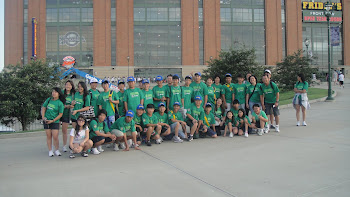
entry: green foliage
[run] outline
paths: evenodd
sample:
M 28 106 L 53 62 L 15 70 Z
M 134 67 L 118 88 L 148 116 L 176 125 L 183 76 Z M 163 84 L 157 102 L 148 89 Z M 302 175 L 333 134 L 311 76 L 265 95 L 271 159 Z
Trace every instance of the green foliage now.
M 217 76 L 224 77 L 226 73 L 231 73 L 234 81 L 235 81 L 237 74 L 241 74 L 245 77 L 246 74 L 250 72 L 253 73 L 257 70 L 261 69 L 256 61 L 255 49 L 240 48 L 238 49 L 231 49 L 227 52 L 221 51 L 218 59 L 214 59 L 209 61 L 208 68 L 203 71 L 203 77 L 205 81 L 209 77 L 213 77 Z
M 272 78 L 276 83 L 277 81 L 279 87 L 284 91 L 292 90 L 297 80 L 297 76 L 299 73 L 303 73 L 305 77 L 305 80 L 310 84 L 312 77 L 312 73 L 317 73 L 317 69 L 310 66 L 311 59 L 308 57 L 302 56 L 302 50 L 300 50 L 291 55 L 289 55 L 285 57 L 282 61 L 282 62 L 277 63 L 276 72 L 273 72 Z
M 22 130 L 27 130 L 27 128 L 39 115 L 41 106 L 44 100 L 51 96 L 52 88 L 58 86 L 59 82 L 57 67 L 50 67 L 44 62 L 40 60 L 32 61 L 28 64 L 24 66 L 16 65 L 17 66 L 10 65 L 6 67 L 0 75 L 0 115 L 1 123 L 6 124 L 14 123 L 16 119 L 22 123 Z

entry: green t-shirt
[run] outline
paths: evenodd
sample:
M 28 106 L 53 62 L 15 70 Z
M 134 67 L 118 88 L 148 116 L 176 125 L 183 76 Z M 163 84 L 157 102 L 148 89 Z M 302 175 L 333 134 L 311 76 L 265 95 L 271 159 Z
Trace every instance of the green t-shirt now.
M 61 113 L 63 113 L 64 109 L 64 104 L 60 101 L 62 100 L 56 99 L 58 100 L 52 100 L 52 98 L 49 98 L 44 102 L 43 107 L 45 107 L 46 108 L 45 117 L 48 120 L 53 120 Z M 60 120 L 58 120 L 53 123 L 59 123 Z
M 258 116 L 253 110 L 252 115 L 252 117 L 254 117 L 256 122 L 260 121 L 259 117 L 260 115 L 266 119 L 268 119 L 268 117 L 267 117 L 265 112 L 261 110 L 260 109 L 260 113 Z M 267 122 L 264 124 L 267 125 Z
M 71 93 L 67 95 L 66 96 L 66 100 L 65 105 L 71 105 L 73 99 L 73 95 Z M 71 114 L 71 108 L 64 108 L 63 114 L 62 118 L 63 117 L 69 118 Z M 64 95 L 64 91 L 62 91 L 63 93 Z
M 261 84 L 259 82 L 258 84 L 257 82 L 256 87 L 255 86 L 251 85 L 248 87 L 247 88 L 246 93 L 250 95 L 248 96 L 252 95 L 249 101 L 256 103 L 260 103 L 261 87 L 260 89 Z M 255 87 L 255 89 L 253 88 Z
M 194 104 L 193 104 L 190 109 L 188 109 L 186 113 L 191 115 L 194 119 L 198 121 L 201 120 L 203 121 L 204 119 L 204 110 L 202 106 L 199 107 L 199 108 Z M 187 120 L 191 120 L 188 118 L 187 116 Z
M 218 117 L 220 120 L 222 118 L 225 112 L 226 111 L 222 111 L 222 110 L 220 107 L 215 111 L 214 112 L 215 117 Z
M 110 130 L 117 129 L 124 133 L 128 132 L 126 131 L 136 132 L 135 123 L 134 119 L 133 121 L 132 119 L 128 124 L 125 120 L 125 117 L 122 117 L 120 118 L 112 124 L 111 128 L 110 129 Z
M 305 81 L 304 83 L 298 82 L 296 83 L 294 87 L 298 89 L 299 90 L 306 90 L 307 93 L 308 91 L 308 82 Z
M 233 114 L 234 117 L 237 117 L 238 115 L 238 111 L 240 110 L 236 110 L 232 107 L 230 110 Z
M 245 118 L 239 118 L 238 116 L 236 117 L 235 118 L 235 126 L 238 121 L 239 125 L 238 126 L 242 128 L 244 125 L 245 124 L 241 124 L 240 121 L 241 119 L 245 120 L 243 119 L 247 119 L 249 126 L 251 123 L 248 116 L 243 117 Z
M 208 90 L 207 86 L 203 82 L 197 83 L 195 81 L 191 83 L 190 86 L 191 87 L 193 88 L 193 98 L 197 96 L 201 96 L 203 99 L 204 102 L 204 96 L 207 95 L 208 95 Z
M 209 112 L 209 114 L 205 113 L 204 114 L 204 121 L 203 119 L 204 125 L 205 125 L 209 127 L 214 124 L 216 123 L 215 118 L 213 113 Z
M 175 102 L 179 102 L 180 103 L 180 107 L 182 107 L 181 99 L 182 97 L 182 88 L 179 86 L 171 86 L 170 88 L 169 95 L 168 95 L 170 99 L 169 106 L 170 104 L 169 109 L 173 110 L 173 105 Z
M 136 125 L 140 125 L 141 127 L 142 121 L 142 116 L 143 115 L 139 116 L 136 114 L 135 114 L 133 119 Z
M 144 90 L 142 90 L 144 97 L 144 107 L 146 108 L 148 104 L 152 104 L 154 103 L 153 98 L 153 92 L 150 88 L 147 92 Z
M 147 124 L 157 124 L 158 122 L 158 116 L 157 116 L 154 114 L 153 113 L 151 117 L 147 115 L 149 114 L 145 113 L 142 115 L 142 124 L 144 128 L 147 127 Z
M 99 109 L 97 102 L 99 97 L 100 93 L 97 89 L 95 90 L 90 89 L 89 92 L 90 93 L 91 91 L 91 106 L 95 107 L 94 108 L 95 117 L 97 117 L 97 116 Z
M 109 96 L 111 92 L 112 92 L 112 96 L 111 96 L 113 101 L 115 101 L 119 100 L 119 98 L 118 94 L 114 91 L 107 91 L 109 92 L 101 92 L 99 96 L 97 104 L 102 106 L 102 109 L 105 109 L 107 112 L 107 116 L 114 116 L 115 114 L 116 107 L 115 104 L 111 103 L 109 100 Z M 113 105 L 113 108 L 112 107 L 111 105 Z M 114 108 L 114 111 L 113 109 Z
M 225 121 L 225 125 L 228 125 L 229 122 L 231 122 L 233 127 L 234 125 L 235 127 L 234 122 L 234 117 L 231 118 L 233 119 L 230 119 L 226 118 Z
M 124 94 L 125 92 L 122 93 L 120 90 L 117 94 L 119 98 L 119 102 L 118 107 L 120 117 L 121 116 L 125 116 L 125 112 L 124 101 Z
M 245 87 L 248 87 L 252 84 L 250 82 L 246 81 L 242 82 L 247 86 Z
M 76 103 L 74 106 L 73 110 L 78 110 L 91 105 L 90 99 L 90 95 L 88 94 L 85 98 L 85 105 L 84 102 L 83 95 L 82 95 L 78 92 L 76 92 L 74 96 L 74 101 L 75 99 Z M 76 120 L 79 117 L 80 113 L 79 111 L 76 115 L 72 115 L 72 119 Z
M 124 94 L 124 102 L 126 102 L 128 107 L 128 110 L 132 110 L 135 114 L 136 113 L 136 109 L 139 104 L 140 104 L 142 99 L 144 99 L 144 96 L 142 92 L 139 88 L 136 88 L 132 89 L 127 89 Z
M 171 89 L 169 88 L 173 86 L 169 86 L 168 84 L 164 85 L 166 92 L 165 96 L 166 95 L 165 97 L 169 97 L 170 90 Z
M 215 82 L 213 85 L 212 83 L 212 87 L 214 88 L 214 90 L 215 93 L 216 99 L 221 98 L 221 96 L 223 85 L 222 84 L 216 85 Z
M 101 133 L 108 133 L 110 131 L 106 123 L 104 122 L 100 122 L 96 120 L 92 120 L 90 124 L 90 131 L 89 138 L 91 139 L 96 136 L 98 135 L 94 132 L 96 131 L 99 131 Z
M 171 110 L 168 114 L 168 120 L 169 124 L 175 123 L 170 120 L 173 119 L 182 121 L 184 120 L 183 117 L 182 113 L 179 112 L 179 111 L 175 113 L 175 112 Z
M 216 94 L 215 96 L 214 88 L 212 87 L 207 87 L 208 89 L 208 100 L 207 102 L 212 104 L 212 109 L 213 109 L 215 102 Z
M 246 89 L 246 85 L 242 83 L 243 84 L 237 84 L 239 83 L 235 84 L 234 89 L 235 99 L 237 99 L 238 100 L 240 104 L 245 104 Z
M 222 90 L 221 94 L 225 95 L 226 104 L 227 103 L 232 103 L 232 96 L 234 85 L 234 83 L 230 83 L 232 84 L 225 84 L 221 87 L 223 87 Z
M 184 98 L 184 109 L 189 109 L 191 106 L 191 100 L 193 97 L 194 93 L 193 88 L 189 86 L 190 87 L 182 86 L 182 98 Z
M 158 123 L 164 123 L 168 124 L 168 117 L 167 113 L 165 113 L 162 115 L 161 116 L 159 112 L 157 112 L 153 114 L 156 116 L 157 116 L 158 120 Z
M 276 95 L 279 91 L 278 87 L 277 86 L 274 82 L 270 82 L 267 87 L 265 84 L 261 84 L 261 88 L 262 92 L 264 95 L 264 101 L 265 103 L 269 103 L 272 104 L 276 102 Z
M 161 99 L 162 97 L 166 97 L 167 95 L 167 87 L 163 86 L 160 88 L 159 86 L 155 86 L 154 88 L 153 86 L 153 90 L 152 88 L 154 98 Z M 161 101 L 154 101 L 155 109 L 158 109 L 158 106 Z M 165 105 L 167 104 L 164 101 Z

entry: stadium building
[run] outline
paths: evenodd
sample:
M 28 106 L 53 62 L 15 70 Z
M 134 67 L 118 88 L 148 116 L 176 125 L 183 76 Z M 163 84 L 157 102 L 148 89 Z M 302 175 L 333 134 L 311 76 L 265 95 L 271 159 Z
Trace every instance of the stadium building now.
M 315 57 L 312 64 L 326 70 L 328 62 L 327 22 L 323 12 L 325 0 L 190 0 L 5 0 L 5 65 L 18 63 L 25 64 L 32 58 L 45 58 L 53 64 L 62 64 L 64 56 L 73 56 L 76 60 L 76 67 L 99 77 L 110 76 L 123 76 L 132 75 L 150 77 L 160 74 L 177 73 L 183 76 L 195 70 L 203 70 L 210 59 L 217 58 L 220 51 L 246 46 L 256 48 L 257 62 L 262 65 L 274 65 L 286 55 L 295 53 L 298 49 L 304 49 L 304 54 Z M 336 7 L 331 18 L 332 42 L 332 67 L 342 69 L 350 65 L 350 27 L 350 0 L 332 0 Z

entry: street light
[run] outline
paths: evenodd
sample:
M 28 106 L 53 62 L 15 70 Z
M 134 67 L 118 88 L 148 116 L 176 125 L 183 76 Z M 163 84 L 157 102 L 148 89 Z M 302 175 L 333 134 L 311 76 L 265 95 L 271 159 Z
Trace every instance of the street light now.
M 331 47 L 330 40 L 330 17 L 332 16 L 332 12 L 331 10 L 333 6 L 332 5 L 329 1 L 325 4 L 324 8 L 325 7 L 324 15 L 327 17 L 328 35 L 328 97 L 325 99 L 329 101 L 334 100 L 333 96 L 332 98 L 331 81 L 331 62 L 330 45 Z
M 127 56 L 128 66 L 128 78 L 130 76 L 129 71 L 129 62 L 130 58 L 131 57 Z

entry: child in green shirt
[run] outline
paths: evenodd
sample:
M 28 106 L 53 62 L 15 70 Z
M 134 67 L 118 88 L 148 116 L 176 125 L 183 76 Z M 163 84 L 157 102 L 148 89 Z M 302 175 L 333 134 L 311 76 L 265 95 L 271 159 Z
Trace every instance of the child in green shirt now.
M 153 92 L 150 88 L 150 84 L 148 80 L 146 79 L 145 79 L 142 81 L 144 89 L 142 90 L 144 97 L 144 106 L 147 106 L 149 104 L 153 104 Z
M 158 119 L 158 124 L 162 127 L 160 135 L 161 135 L 161 140 L 166 137 L 167 140 L 170 140 L 173 136 L 174 135 L 169 136 L 171 133 L 171 129 L 169 124 L 168 123 L 168 116 L 166 112 L 165 114 L 165 104 L 162 102 L 161 102 L 158 107 L 159 111 L 154 113 L 155 117 L 156 115 Z
M 237 134 L 238 132 L 237 128 L 235 126 L 234 121 L 234 117 L 232 111 L 228 111 L 226 114 L 225 123 L 225 128 L 223 137 L 225 137 L 228 130 L 230 132 L 229 137 L 231 138 L 235 135 L 233 134 Z
M 254 112 L 252 114 L 252 122 L 251 127 L 258 130 L 257 134 L 260 136 L 264 133 L 264 129 L 268 129 L 269 128 L 264 128 L 266 124 L 267 126 L 268 120 L 268 118 L 265 113 L 264 111 L 260 110 L 260 108 L 259 104 L 254 104 L 253 107 Z M 265 133 L 267 133 L 266 130 Z
M 146 144 L 147 146 L 151 146 L 151 136 L 153 140 L 156 140 L 156 144 L 160 144 L 162 142 L 160 138 L 160 135 L 162 127 L 159 123 L 158 125 L 158 120 L 157 116 L 153 114 L 154 110 L 154 105 L 152 104 L 148 104 L 147 107 L 147 113 L 143 114 L 142 117 L 142 121 L 143 127 L 146 132 Z
M 236 84 L 235 85 L 233 90 L 232 99 L 233 100 L 237 99 L 239 102 L 239 107 L 240 109 L 244 109 L 245 107 L 246 88 L 247 87 L 246 84 L 243 84 L 244 78 L 240 73 L 237 77 L 237 79 L 238 83 Z
M 187 110 L 191 108 L 192 103 L 192 99 L 194 96 L 194 91 L 192 87 L 190 87 L 190 85 L 192 81 L 192 77 L 190 76 L 186 76 L 185 79 L 185 84 L 182 88 L 182 97 L 183 99 L 181 100 L 183 109 L 183 116 L 185 119 Z
M 161 76 L 157 76 L 155 80 L 156 80 L 157 86 L 153 87 L 152 92 L 153 90 L 153 96 L 154 104 L 156 108 L 155 110 L 158 111 L 158 106 L 160 102 L 166 102 L 167 91 L 167 87 L 163 86 L 163 77 Z
M 125 112 L 124 104 L 124 100 L 125 86 L 125 82 L 120 80 L 118 82 L 118 86 L 119 92 L 117 93 L 119 98 L 119 99 L 118 109 L 119 117 L 121 117 L 125 116 L 126 110 Z
M 203 124 L 204 114 L 204 110 L 201 105 L 202 101 L 202 97 L 201 96 L 197 96 L 193 99 L 195 100 L 195 104 L 186 112 L 187 114 L 187 119 L 186 123 L 190 126 L 191 130 L 190 134 L 188 138 L 188 141 L 192 141 L 194 138 L 197 139 L 199 138 L 199 129 L 202 124 Z M 193 135 L 196 133 L 196 136 Z
M 135 112 L 138 105 L 141 104 L 143 105 L 144 101 L 144 96 L 142 92 L 139 88 L 135 88 L 135 78 L 132 76 L 131 76 L 127 78 L 127 80 L 129 88 L 125 91 L 124 98 L 124 105 L 125 111 L 131 110 L 134 112 Z
M 211 103 L 207 103 L 205 106 L 205 108 L 204 119 L 203 124 L 201 128 L 203 128 L 202 133 L 205 135 L 203 136 L 207 135 L 213 138 L 216 138 L 217 136 L 215 129 L 215 119 L 214 114 L 210 111 L 212 111 L 212 105 Z
M 241 136 L 244 132 L 245 137 L 248 137 L 248 127 L 249 127 L 251 123 L 248 116 L 245 115 L 245 113 L 244 109 L 239 109 L 238 114 L 238 115 L 235 119 L 235 126 L 236 126 L 238 130 L 238 135 Z
M 171 110 L 168 114 L 169 123 L 171 128 L 171 131 L 176 135 L 173 137 L 173 141 L 176 143 L 182 142 L 184 141 L 180 138 L 186 138 L 187 140 L 187 134 L 186 129 L 187 124 L 184 121 L 182 113 L 179 112 L 180 107 L 180 103 L 179 102 L 175 102 L 173 105 L 174 110 Z

